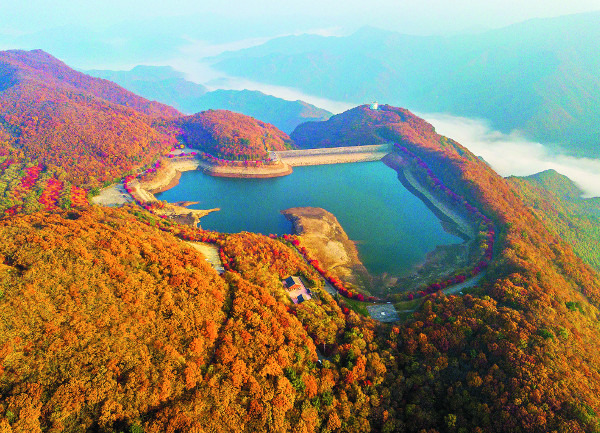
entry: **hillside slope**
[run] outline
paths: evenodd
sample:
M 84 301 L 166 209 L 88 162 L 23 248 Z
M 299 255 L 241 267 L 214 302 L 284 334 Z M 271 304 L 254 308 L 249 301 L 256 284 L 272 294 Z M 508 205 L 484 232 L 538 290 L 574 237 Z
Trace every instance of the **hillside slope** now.
M 344 126 L 356 139 L 346 144 L 359 144 L 365 140 L 394 141 L 420 158 L 435 174 L 439 182 L 478 206 L 482 212 L 494 221 L 498 235 L 494 257 L 480 290 L 475 290 L 475 295 L 433 297 L 412 319 L 400 327 L 394 356 L 398 359 L 396 372 L 419 386 L 400 384 L 392 386 L 399 398 L 390 400 L 389 404 L 402 415 L 410 431 L 432 428 L 443 430 L 454 427 L 474 431 L 548 431 L 556 430 L 593 431 L 597 428 L 600 401 L 594 397 L 600 389 L 600 357 L 588 349 L 597 345 L 600 335 L 596 326 L 600 304 L 600 281 L 598 274 L 576 257 L 568 245 L 546 229 L 505 180 L 458 143 L 437 134 L 433 127 L 406 110 L 385 106 L 374 112 L 363 105 L 321 124 L 322 130 L 313 125 L 311 135 L 317 140 L 324 139 L 332 132 L 343 138 Z M 420 342 L 410 343 L 417 334 Z
M 173 136 L 154 128 L 162 119 L 180 115 L 175 109 L 155 102 L 148 101 L 108 81 L 90 77 L 74 70 L 42 51 L 0 51 L 0 132 L 11 141 L 13 157 L 36 161 L 53 170 L 64 173 L 66 179 L 81 186 L 97 186 L 104 181 L 111 180 L 134 168 L 149 162 L 175 142 Z
M 518 192 L 526 204 L 548 229 L 567 242 L 572 246 L 577 255 L 598 271 L 600 271 L 600 220 L 600 198 L 581 199 L 582 192 L 575 184 L 566 177 L 553 170 L 548 171 L 525 177 L 511 177 L 507 180 Z
M 288 135 L 279 130 L 274 126 L 248 116 L 226 110 L 209 110 L 190 116 L 182 117 L 172 121 L 171 125 L 181 130 L 181 138 L 188 146 L 199 149 L 221 159 L 234 160 L 262 160 L 268 158 L 268 150 L 285 150 L 291 147 L 292 143 Z
M 311 135 L 322 142 L 329 134 L 351 146 L 368 140 L 396 142 L 395 158 L 417 157 L 436 176 L 431 189 L 446 187 L 493 221 L 494 255 L 479 286 L 460 296 L 437 293 L 422 300 L 404 321 L 387 326 L 359 316 L 327 294 L 316 271 L 293 248 L 294 238 L 276 239 L 250 233 L 225 235 L 172 224 L 135 208 L 115 209 L 92 208 L 0 218 L 0 393 L 0 428 L 4 431 L 107 431 L 153 432 L 175 431 L 430 432 L 595 432 L 600 426 L 600 353 L 594 349 L 600 343 L 600 277 L 536 217 L 514 187 L 456 141 L 438 135 L 433 127 L 407 110 L 386 105 L 374 112 L 363 105 L 312 127 Z M 301 276 L 315 294 L 313 300 L 294 305 L 280 282 L 291 274 Z M 211 242 L 217 249 L 226 272 L 220 277 L 197 251 L 182 242 Z M 209 112 L 215 131 L 233 131 L 240 127 L 229 113 Z
M 376 382 L 385 369 L 377 357 L 367 361 L 365 348 L 359 349 L 355 376 L 349 379 L 337 364 L 329 363 L 317 369 L 314 341 L 326 348 L 339 344 L 338 357 L 351 359 L 354 340 L 373 341 L 373 331 L 352 314 L 346 318 L 330 296 L 313 287 L 318 296 L 310 305 L 294 306 L 279 281 L 287 275 L 301 275 L 315 285 L 315 274 L 300 257 L 282 243 L 255 234 L 209 237 L 221 245 L 221 252 L 237 270 L 220 276 L 208 265 L 201 254 L 166 231 L 184 229 L 160 223 L 160 229 L 143 224 L 152 217 L 143 214 L 140 219 L 120 210 L 92 208 L 56 214 L 41 213 L 0 220 L 0 385 L 0 428 L 4 431 L 128 431 L 132 432 L 199 431 L 241 432 L 290 431 L 298 426 L 304 431 L 339 430 L 348 410 L 365 425 L 371 405 L 363 392 L 353 389 L 352 383 L 363 381 Z M 348 401 L 348 394 L 361 396 L 360 401 Z M 360 337 L 343 334 L 360 330 Z

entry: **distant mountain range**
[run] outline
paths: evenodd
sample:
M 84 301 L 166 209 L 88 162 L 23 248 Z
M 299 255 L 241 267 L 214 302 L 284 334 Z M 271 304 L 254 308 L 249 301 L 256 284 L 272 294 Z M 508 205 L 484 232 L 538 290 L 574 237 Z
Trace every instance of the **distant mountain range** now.
M 198 111 L 210 109 L 224 109 L 248 115 L 273 125 L 289 134 L 299 125 L 308 121 L 322 121 L 328 119 L 333 113 L 300 100 L 290 101 L 265 94 L 259 91 L 243 90 L 217 90 L 204 94 L 197 102 Z
M 424 37 L 366 28 L 346 37 L 324 37 L 313 35 L 292 36 L 275 39 L 260 46 L 223 54 L 215 59 L 217 68 L 230 74 L 272 84 L 294 87 L 313 94 L 339 100 L 355 102 L 377 100 L 423 112 L 445 112 L 456 115 L 489 119 L 494 127 L 504 132 L 518 130 L 530 138 L 547 143 L 556 143 L 569 152 L 581 156 L 600 156 L 600 63 L 600 12 L 546 19 L 538 19 L 485 33 L 444 37 L 438 36 Z
M 195 102 L 209 90 L 203 85 L 191 82 L 184 78 L 184 74 L 168 66 L 149 66 L 139 65 L 128 71 L 94 70 L 84 72 L 90 75 L 109 80 L 143 97 L 173 106 L 185 113 L 191 114 L 202 110 L 195 110 Z
M 190 114 L 211 109 L 223 109 L 241 113 L 272 124 L 286 133 L 291 133 L 295 127 L 304 122 L 318 120 L 328 120 L 332 113 L 302 101 L 290 101 L 268 95 L 258 91 L 242 90 L 220 90 L 210 91 L 202 85 L 186 80 L 183 73 L 166 66 L 162 67 L 148 66 L 137 66 L 129 71 L 92 70 L 86 72 L 94 76 L 110 80 L 146 98 L 158 101 L 171 105 L 184 112 Z

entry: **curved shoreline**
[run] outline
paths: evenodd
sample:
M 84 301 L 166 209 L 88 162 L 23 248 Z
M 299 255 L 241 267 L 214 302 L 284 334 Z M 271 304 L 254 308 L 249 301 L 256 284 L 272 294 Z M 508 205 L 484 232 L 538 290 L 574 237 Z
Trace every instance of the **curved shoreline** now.
M 197 170 L 199 166 L 199 160 L 195 159 L 188 158 L 172 161 L 174 160 L 165 159 L 161 160 L 161 167 L 159 171 L 152 180 L 140 182 L 141 187 L 146 191 L 153 194 L 166 191 L 174 187 L 178 184 L 183 172 Z M 154 196 L 152 201 L 157 200 Z
M 450 224 L 450 227 L 445 227 L 447 231 L 457 235 L 467 242 L 475 238 L 474 229 L 468 221 L 448 207 L 427 190 L 412 174 L 409 167 L 404 166 L 402 158 L 393 152 L 381 152 L 385 149 L 389 149 L 388 143 L 382 145 L 362 146 L 355 148 L 330 148 L 299 150 L 274 153 L 281 161 L 277 168 L 271 168 L 267 166 L 259 168 L 249 167 L 218 166 L 195 158 L 177 159 L 179 160 L 164 159 L 164 167 L 154 180 L 147 182 L 140 182 L 139 188 L 141 195 L 149 201 L 158 201 L 154 194 L 166 191 L 176 186 L 185 171 L 199 170 L 208 175 L 219 177 L 244 178 L 268 178 L 282 176 L 292 173 L 292 155 L 301 155 L 297 157 L 306 158 L 307 165 L 317 165 L 365 161 L 366 156 L 368 161 L 380 160 L 397 172 L 400 182 L 412 193 L 421 199 L 426 205 L 445 225 Z M 291 163 L 286 163 L 288 157 Z
M 279 161 L 276 167 L 265 166 L 261 167 L 248 167 L 220 166 L 195 158 L 165 159 L 161 161 L 162 166 L 155 178 L 149 181 L 135 181 L 131 184 L 139 200 L 149 202 L 159 202 L 154 194 L 166 191 L 176 186 L 185 171 L 199 170 L 208 175 L 219 177 L 244 178 L 268 178 L 282 176 L 292 173 L 294 165 L 316 165 L 381 160 L 392 169 L 396 170 L 400 181 L 409 191 L 421 199 L 444 224 L 450 224 L 452 227 L 446 227 L 447 231 L 458 235 L 466 241 L 474 238 L 475 234 L 469 222 L 451 210 L 427 190 L 412 174 L 409 167 L 405 167 L 400 156 L 389 151 L 389 144 L 385 143 L 381 145 L 335 148 L 311 149 L 280 152 L 274 152 Z M 107 194 L 107 198 L 98 198 L 94 202 L 105 205 L 121 205 L 124 201 L 124 194 L 114 195 Z M 180 206 L 181 210 L 190 214 L 191 210 Z M 302 164 L 297 163 L 302 159 Z
M 375 161 L 381 160 L 389 153 L 390 147 L 389 142 L 381 145 L 375 145 L 333 148 L 310 149 L 272 152 L 272 155 L 278 160 L 276 164 L 257 167 L 248 167 L 229 165 L 218 165 L 196 158 L 185 157 L 180 159 L 162 159 L 163 167 L 155 179 L 142 183 L 142 188 L 149 192 L 154 193 L 163 192 L 177 185 L 182 172 L 194 170 L 199 170 L 208 175 L 218 177 L 241 178 L 268 178 L 284 176 L 291 174 L 294 166 L 321 165 L 330 164 Z
M 467 219 L 460 215 L 436 197 L 420 182 L 416 178 L 411 171 L 410 167 L 406 166 L 402 157 L 396 154 L 390 153 L 382 161 L 389 167 L 395 170 L 401 183 L 414 195 L 421 199 L 428 208 L 443 222 L 453 224 L 453 230 L 449 230 L 467 242 L 474 239 L 476 235 L 475 231 L 471 224 Z
M 322 208 L 314 207 L 295 207 L 280 211 L 292 224 L 294 233 L 302 238 L 303 244 L 323 267 L 343 281 L 359 287 L 369 292 L 372 278 L 360 258 L 355 243 L 348 236 L 334 214 Z
M 150 191 L 154 194 L 156 194 L 164 192 L 178 185 L 182 175 L 182 171 L 176 170 L 175 174 L 171 179 L 168 184 L 153 189 Z
M 291 174 L 293 171 L 292 167 L 284 162 L 280 162 L 274 165 L 265 165 L 261 167 L 252 167 L 222 166 L 211 164 L 200 160 L 198 165 L 200 170 L 208 175 L 216 177 L 237 178 L 269 178 L 285 176 Z
M 246 179 L 262 179 L 274 177 L 286 176 L 292 173 L 292 167 L 285 163 L 280 161 L 272 165 L 265 165 L 258 167 L 241 167 L 233 165 L 219 165 L 200 160 L 198 160 L 198 167 L 197 169 L 210 176 L 221 177 L 228 177 Z

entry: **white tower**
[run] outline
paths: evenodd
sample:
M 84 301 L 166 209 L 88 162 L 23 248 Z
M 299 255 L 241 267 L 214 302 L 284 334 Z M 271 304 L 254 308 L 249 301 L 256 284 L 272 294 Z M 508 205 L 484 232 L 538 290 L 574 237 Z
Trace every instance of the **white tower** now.
M 374 101 L 376 102 L 371 103 L 370 105 L 370 109 L 373 110 L 378 110 L 378 102 Z

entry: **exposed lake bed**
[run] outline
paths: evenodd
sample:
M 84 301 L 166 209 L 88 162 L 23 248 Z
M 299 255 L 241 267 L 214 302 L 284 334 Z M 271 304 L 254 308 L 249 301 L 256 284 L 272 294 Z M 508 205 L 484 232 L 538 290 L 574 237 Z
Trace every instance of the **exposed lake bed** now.
M 302 237 L 302 244 L 319 263 L 323 267 L 342 281 L 362 290 L 372 291 L 372 278 L 360 259 L 356 245 L 348 236 L 335 216 L 322 208 L 306 207 L 301 207 L 283 210 L 282 214 L 293 223 L 294 232 Z

